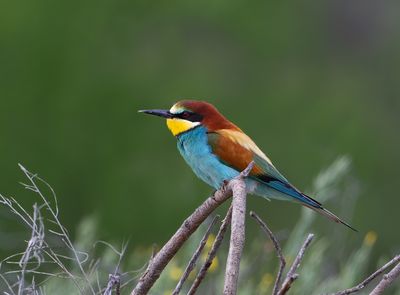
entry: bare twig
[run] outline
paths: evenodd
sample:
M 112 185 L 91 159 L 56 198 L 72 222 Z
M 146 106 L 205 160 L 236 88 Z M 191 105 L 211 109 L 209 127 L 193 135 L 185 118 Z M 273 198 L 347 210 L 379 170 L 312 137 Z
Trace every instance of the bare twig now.
M 119 274 L 109 274 L 109 278 L 107 286 L 103 294 L 104 295 L 112 295 L 112 292 L 115 287 L 116 295 L 120 295 L 121 277 Z
M 31 237 L 27 243 L 27 246 L 18 264 L 21 270 L 19 277 L 18 290 L 18 294 L 22 294 L 24 292 L 25 278 L 25 274 L 27 271 L 27 267 L 31 259 L 36 259 L 36 265 L 33 270 L 40 266 L 40 265 L 43 260 L 42 251 L 44 244 L 45 231 L 40 210 L 36 203 L 33 206 L 33 216 Z
M 232 213 L 232 205 L 228 210 L 228 211 L 223 221 L 217 234 L 210 250 L 204 263 L 201 268 L 192 285 L 187 295 L 191 295 L 195 294 L 196 291 L 206 275 L 207 272 L 212 263 L 213 259 L 214 259 L 219 248 L 223 240 L 224 236 L 225 233 L 231 221 Z
M 191 272 L 194 268 L 199 257 L 206 243 L 211 232 L 212 228 L 220 216 L 216 215 L 211 222 L 199 245 L 195 251 L 188 264 L 182 276 L 174 290 L 172 294 L 175 295 L 179 294 L 180 291 L 184 283 Z
M 261 227 L 263 231 L 267 234 L 273 243 L 274 246 L 277 252 L 279 260 L 280 260 L 280 264 L 277 276 L 274 285 L 272 294 L 275 295 L 278 293 L 280 283 L 284 268 L 285 268 L 286 262 L 282 252 L 282 249 L 279 243 L 279 242 L 272 232 L 265 223 L 255 212 L 251 211 L 250 216 L 254 218 Z
M 313 234 L 309 234 L 299 251 L 291 267 L 288 272 L 284 281 L 277 295 L 281 295 L 286 294 L 286 293 L 290 288 L 293 282 L 297 279 L 298 275 L 296 272 L 304 256 L 305 252 L 305 251 L 310 244 L 314 236 Z
M 373 273 L 359 284 L 357 286 L 341 291 L 335 293 L 330 295 L 344 295 L 351 294 L 357 292 L 366 287 L 369 283 L 388 269 L 388 268 L 397 263 L 400 262 L 400 255 L 398 255 L 384 265 Z M 380 293 L 375 293 L 378 294 Z
M 136 295 L 147 294 L 147 293 L 159 277 L 161 273 L 168 263 L 182 246 L 183 244 L 207 217 L 220 205 L 230 197 L 232 196 L 232 189 L 230 185 L 225 185 L 215 192 L 213 196 L 210 197 L 204 202 L 187 218 L 176 232 L 164 246 L 160 250 L 150 262 L 144 274 L 142 275 L 134 289 L 132 290 L 131 295 Z M 248 174 L 251 170 L 254 164 L 253 161 L 243 172 Z M 237 178 L 232 179 L 229 183 L 243 177 L 242 172 Z
M 44 207 L 49 211 L 55 222 L 59 228 L 62 236 L 62 240 L 67 247 L 70 248 L 74 257 L 78 267 L 84 279 L 88 286 L 90 293 L 94 294 L 96 293 L 93 287 L 90 282 L 88 275 L 84 269 L 83 263 L 85 262 L 80 259 L 80 252 L 76 250 L 74 245 L 71 240 L 67 231 L 63 225 L 62 225 L 58 215 L 59 215 L 59 211 L 58 207 L 56 194 L 52 187 L 44 180 L 29 171 L 24 167 L 20 163 L 19 166 L 20 168 L 29 180 L 30 184 L 23 184 L 27 190 L 31 190 L 39 195 L 40 198 L 43 202 Z M 48 200 L 39 188 L 37 182 L 38 181 L 42 183 L 50 190 L 52 195 L 54 199 L 54 209 L 50 204 Z
M 39 238 L 31 240 L 33 236 L 40 237 L 44 237 L 43 232 L 41 232 L 41 218 L 35 217 L 35 214 L 39 213 L 39 208 L 47 208 L 45 203 L 38 207 L 34 207 L 34 212 L 32 216 L 28 213 L 26 209 L 21 206 L 14 198 L 7 198 L 0 194 L 0 203 L 8 207 L 12 213 L 19 217 L 32 231 L 31 238 L 29 241 L 27 249 L 33 250 L 29 246 L 29 242 L 34 246 L 35 250 L 34 253 L 38 254 L 41 250 L 45 254 L 65 271 L 70 277 L 81 294 L 84 293 L 79 282 L 78 283 L 78 278 L 71 274 L 66 267 L 62 262 L 59 257 L 67 259 L 68 258 L 72 260 L 72 258 L 68 257 L 64 257 L 55 253 L 52 249 L 44 239 Z M 20 262 L 26 260 L 26 251 L 9 257 L 8 257 L 0 261 L 0 269 L 3 262 L 8 262 L 9 258 L 15 257 L 20 255 L 25 257 L 18 262 L 20 266 Z M 39 256 L 34 257 L 38 266 L 43 262 L 43 259 L 39 259 L 38 260 Z M 40 189 L 36 188 L 29 187 L 29 189 L 36 192 Z M 22 276 L 18 276 L 16 280 L 21 281 Z M 42 249 L 37 248 L 41 244 Z M 35 243 L 32 244 L 32 240 L 35 240 Z M 33 176 L 30 172 L 26 172 L 28 173 Z
M 158 278 L 163 270 L 176 253 L 190 236 L 211 213 L 221 204 L 231 196 L 231 189 L 224 187 L 217 191 L 197 208 L 182 224 L 176 232 L 170 239 L 151 260 L 146 270 L 139 280 L 133 291 L 132 290 L 131 295 L 136 295 L 147 294 L 150 289 Z
M 8 293 L 6 293 L 5 289 L 4 292 L 6 294 L 15 294 L 13 289 L 9 282 L 7 280 L 3 275 L 3 274 L 0 273 L 0 277 L 4 282 L 10 292 Z
M 242 179 L 248 176 L 253 168 L 255 164 L 255 162 L 253 161 L 251 162 L 250 162 L 246 168 L 240 173 L 239 177 Z
M 123 255 L 126 249 L 126 243 L 121 251 L 117 251 L 113 246 L 105 242 L 98 242 L 109 246 L 119 257 L 118 262 L 107 286 L 102 290 L 98 279 L 98 291 L 94 291 L 96 282 L 95 278 L 99 267 L 98 260 L 90 260 L 89 254 L 78 250 L 70 239 L 67 229 L 61 224 L 55 192 L 47 182 L 20 166 L 28 180 L 28 184 L 24 184 L 25 188 L 39 195 L 40 201 L 34 204 L 32 214 L 13 198 L 8 198 L 0 194 L 0 204 L 5 206 L 23 222 L 32 231 L 23 252 L 12 255 L 0 260 L 0 284 L 8 288 L 7 294 L 45 294 L 43 287 L 51 278 L 66 278 L 75 285 L 78 294 L 102 294 L 103 290 L 107 294 L 115 293 L 119 294 L 121 288 L 132 281 L 123 279 L 124 274 L 118 274 Z M 60 268 L 62 272 L 47 272 L 49 264 Z M 43 183 L 50 191 L 52 199 L 48 198 L 41 189 Z M 6 264 L 11 266 L 11 270 L 5 272 L 1 267 Z M 41 213 L 45 210 L 47 218 L 43 218 Z M 49 223 L 54 228 L 46 228 Z M 52 245 L 57 242 L 56 246 Z
M 384 290 L 388 288 L 393 282 L 394 280 L 400 276 L 400 263 L 398 263 L 389 273 L 384 275 L 382 279 L 375 288 L 374 288 L 370 294 L 371 295 L 378 295 L 383 294 Z
M 118 262 L 115 268 L 114 273 L 110 274 L 109 273 L 109 278 L 106 289 L 105 290 L 103 294 L 104 295 L 112 295 L 112 292 L 114 288 L 115 290 L 116 295 L 120 295 L 121 283 L 121 276 L 119 272 L 119 271 L 123 256 L 125 255 L 128 244 L 123 242 L 121 251 L 119 251 L 109 243 L 108 243 L 104 241 L 99 241 L 94 244 L 100 243 L 105 245 L 114 251 L 118 256 Z
M 231 196 L 231 191 L 229 187 L 225 186 L 215 192 L 214 195 L 206 199 L 182 224 L 170 239 L 150 261 L 146 270 L 131 293 L 131 295 L 136 295 L 147 294 L 150 289 L 159 277 L 162 271 L 188 238 L 213 211 L 226 200 Z
M 226 295 L 235 295 L 237 292 L 237 285 L 239 276 L 240 262 L 245 240 L 245 229 L 246 195 L 247 195 L 246 186 L 244 179 L 250 172 L 254 165 L 253 161 L 241 174 L 240 177 L 233 179 L 230 183 L 233 192 L 232 209 L 232 215 L 231 230 L 230 243 L 226 266 L 223 294 Z

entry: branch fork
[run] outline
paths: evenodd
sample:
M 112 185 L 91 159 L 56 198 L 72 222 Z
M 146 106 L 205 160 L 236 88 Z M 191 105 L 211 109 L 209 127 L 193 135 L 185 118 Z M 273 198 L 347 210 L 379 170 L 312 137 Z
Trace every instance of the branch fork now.
M 246 169 L 233 179 L 229 181 L 227 185 L 224 185 L 198 207 L 182 224 L 176 232 L 154 257 L 149 263 L 146 270 L 131 293 L 131 295 L 142 295 L 147 294 L 150 289 L 159 277 L 164 269 L 184 243 L 210 214 L 220 205 L 233 195 L 234 193 L 234 199 L 238 199 L 235 196 L 240 194 L 240 204 L 236 205 L 236 213 L 233 213 L 235 210 L 233 205 L 232 214 L 232 221 L 235 217 L 244 219 L 236 224 L 239 228 L 244 221 L 245 203 L 246 192 L 244 178 L 249 174 L 255 164 L 251 162 Z M 235 243 L 235 255 L 240 255 L 242 246 Z M 238 270 L 236 274 L 230 278 L 237 281 Z M 230 268 L 232 272 L 238 266 L 237 262 L 233 268 Z M 244 225 L 242 231 L 239 235 L 244 235 Z M 237 242 L 241 244 L 241 239 Z M 243 198 L 244 200 L 244 208 L 243 205 Z M 233 261 L 228 264 L 231 265 Z

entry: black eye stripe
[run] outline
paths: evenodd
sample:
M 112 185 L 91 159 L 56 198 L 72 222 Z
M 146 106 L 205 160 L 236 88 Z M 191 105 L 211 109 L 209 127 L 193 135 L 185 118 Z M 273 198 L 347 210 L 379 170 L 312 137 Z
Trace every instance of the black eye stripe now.
M 195 113 L 192 113 L 191 117 L 189 119 L 190 121 L 195 122 L 201 122 L 203 120 L 203 116 L 199 114 Z
M 201 122 L 203 118 L 203 116 L 199 114 L 188 111 L 184 111 L 178 114 L 175 114 L 174 117 L 179 118 L 190 121 L 195 122 Z
M 192 114 L 186 111 L 185 111 L 181 113 L 181 117 L 183 118 L 187 118 L 191 117 Z

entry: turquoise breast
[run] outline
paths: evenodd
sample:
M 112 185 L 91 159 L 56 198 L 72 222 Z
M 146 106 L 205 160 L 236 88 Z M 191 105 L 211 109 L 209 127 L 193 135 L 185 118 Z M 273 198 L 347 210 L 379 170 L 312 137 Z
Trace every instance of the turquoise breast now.
M 228 180 L 238 175 L 238 171 L 227 166 L 220 162 L 217 156 L 213 155 L 211 148 L 208 143 L 207 130 L 203 126 L 199 126 L 192 129 L 177 136 L 177 146 L 182 156 L 198 177 L 208 184 L 216 189 L 220 188 L 224 180 Z

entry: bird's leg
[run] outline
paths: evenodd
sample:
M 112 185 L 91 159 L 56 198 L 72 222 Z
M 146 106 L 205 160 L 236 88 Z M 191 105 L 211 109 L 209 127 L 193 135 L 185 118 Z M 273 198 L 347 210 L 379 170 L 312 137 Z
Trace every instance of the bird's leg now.
M 221 187 L 218 189 L 213 191 L 212 195 L 214 196 L 219 190 L 225 191 L 227 188 L 229 184 L 229 181 L 231 180 L 226 179 L 224 180 L 223 181 Z
M 224 187 L 228 186 L 230 180 L 225 179 L 224 181 L 223 179 L 222 187 Z

